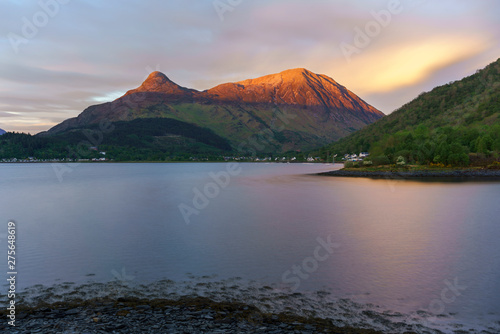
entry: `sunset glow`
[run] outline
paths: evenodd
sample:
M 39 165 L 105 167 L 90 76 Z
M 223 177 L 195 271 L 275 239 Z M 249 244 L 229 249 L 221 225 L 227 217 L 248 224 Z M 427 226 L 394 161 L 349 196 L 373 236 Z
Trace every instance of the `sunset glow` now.
M 39 132 L 80 113 L 88 106 L 109 101 L 140 85 L 150 72 L 158 70 L 182 86 L 204 90 L 222 83 L 253 78 L 293 68 L 306 68 L 312 72 L 329 76 L 350 89 L 376 108 L 388 114 L 424 91 L 471 74 L 497 59 L 500 54 L 500 2 L 492 0 L 477 2 L 450 0 L 437 2 L 405 0 L 397 1 L 364 0 L 348 1 L 246 1 L 220 8 L 213 1 L 195 2 L 140 2 L 127 0 L 103 2 L 95 1 L 58 3 L 56 7 L 45 7 L 36 2 L 29 3 L 9 1 L 3 4 L 0 13 L 0 27 L 3 32 L 0 38 L 0 128 L 10 131 Z M 357 51 L 347 57 L 341 45 L 352 45 Z

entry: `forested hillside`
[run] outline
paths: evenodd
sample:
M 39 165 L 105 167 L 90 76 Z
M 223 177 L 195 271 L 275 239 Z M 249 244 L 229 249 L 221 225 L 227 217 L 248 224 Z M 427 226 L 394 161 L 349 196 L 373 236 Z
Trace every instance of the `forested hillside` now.
M 189 160 L 190 156 L 219 157 L 231 150 L 228 141 L 216 135 L 210 130 L 173 119 L 138 119 L 128 122 L 120 122 L 110 123 L 104 131 L 96 124 L 81 128 L 72 129 L 54 136 L 33 136 L 25 134 L 7 133 L 0 137 L 0 159 L 25 159 L 29 157 L 34 157 L 38 159 L 83 159 L 102 158 L 100 151 L 106 151 L 106 159 L 112 159 L 116 161 L 140 161 Z
M 320 152 L 325 158 L 328 154 L 336 154 L 340 157 L 347 153 L 369 152 L 375 160 L 394 162 L 401 155 L 407 162 L 424 164 L 437 163 L 448 165 L 466 165 L 490 161 L 498 158 L 500 151 L 500 59 L 473 75 L 456 82 L 450 83 L 423 94 L 386 117 L 349 136 L 323 148 Z

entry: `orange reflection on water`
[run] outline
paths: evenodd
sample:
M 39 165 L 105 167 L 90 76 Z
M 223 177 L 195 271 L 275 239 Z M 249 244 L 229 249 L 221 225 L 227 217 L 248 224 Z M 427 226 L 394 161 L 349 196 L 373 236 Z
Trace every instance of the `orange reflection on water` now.
M 388 180 L 342 179 L 349 183 L 349 187 L 342 187 L 343 191 L 341 195 L 346 205 L 347 211 L 338 212 L 338 219 L 341 223 L 344 253 L 350 260 L 344 279 L 350 280 L 350 284 L 359 287 L 361 294 L 369 286 L 372 293 L 381 294 L 381 299 L 401 299 L 406 304 L 413 302 L 408 300 L 409 296 L 421 295 L 424 300 L 431 300 L 433 295 L 438 292 L 443 281 L 449 278 L 461 254 L 465 219 L 464 212 L 470 204 L 466 196 L 461 196 L 457 199 L 449 197 L 449 189 L 445 188 L 439 183 L 427 183 L 402 181 L 381 187 Z M 332 266 L 332 271 L 338 271 L 338 267 Z

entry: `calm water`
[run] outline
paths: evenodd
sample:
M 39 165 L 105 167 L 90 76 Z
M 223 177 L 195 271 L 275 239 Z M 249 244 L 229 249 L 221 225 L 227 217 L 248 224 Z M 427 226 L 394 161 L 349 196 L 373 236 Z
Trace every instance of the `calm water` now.
M 214 274 L 221 280 L 236 277 L 293 291 L 305 292 L 327 289 L 333 296 L 408 314 L 422 310 L 453 315 L 456 320 L 488 324 L 499 321 L 500 299 L 500 183 L 490 182 L 443 183 L 318 177 L 307 174 L 330 170 L 339 166 L 298 164 L 239 164 L 229 178 L 221 178 L 217 186 L 210 174 L 228 170 L 228 164 L 90 164 L 72 165 L 59 179 L 51 164 L 1 164 L 0 170 L 0 247 L 6 248 L 6 223 L 15 219 L 18 227 L 17 257 L 18 289 L 40 284 L 50 285 L 60 282 L 112 281 L 118 272 L 132 281 L 149 284 L 166 278 L 177 281 Z M 7 273 L 6 261 L 1 261 L 0 270 Z M 330 240 L 331 248 L 321 247 Z M 209 195 L 200 197 L 198 190 Z

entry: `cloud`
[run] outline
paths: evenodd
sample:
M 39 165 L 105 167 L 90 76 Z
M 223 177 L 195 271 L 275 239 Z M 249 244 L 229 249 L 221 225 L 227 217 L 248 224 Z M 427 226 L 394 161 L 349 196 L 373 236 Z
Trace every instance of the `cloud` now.
M 495 0 L 476 2 L 461 0 L 445 0 L 437 2 L 414 0 L 401 0 L 404 11 L 393 17 L 390 23 L 359 55 L 355 55 L 349 64 L 338 46 L 343 42 L 352 42 L 356 27 L 364 27 L 373 17 L 372 12 L 386 9 L 388 2 L 384 0 L 266 0 L 242 1 L 220 19 L 211 1 L 181 1 L 90 0 L 68 2 L 25 44 L 19 45 L 19 53 L 15 53 L 7 37 L 9 33 L 22 34 L 24 18 L 31 20 L 42 8 L 38 2 L 7 1 L 3 3 L 0 15 L 0 98 L 0 124 L 3 128 L 34 132 L 44 130 L 67 118 L 76 116 L 88 106 L 110 100 L 139 85 L 151 71 L 160 70 L 181 86 L 203 90 L 228 81 L 237 81 L 277 72 L 290 68 L 305 67 L 315 72 L 330 76 L 385 112 L 393 110 L 423 90 L 448 81 L 458 79 L 497 59 L 500 52 L 500 3 Z
M 408 86 L 419 84 L 430 77 L 434 72 L 458 62 L 481 54 L 487 46 L 480 36 L 435 36 L 417 41 L 410 41 L 392 46 L 362 55 L 354 62 L 353 66 L 349 66 L 338 72 L 340 76 L 348 77 L 347 86 L 356 88 L 360 94 L 369 94 L 390 92 Z

